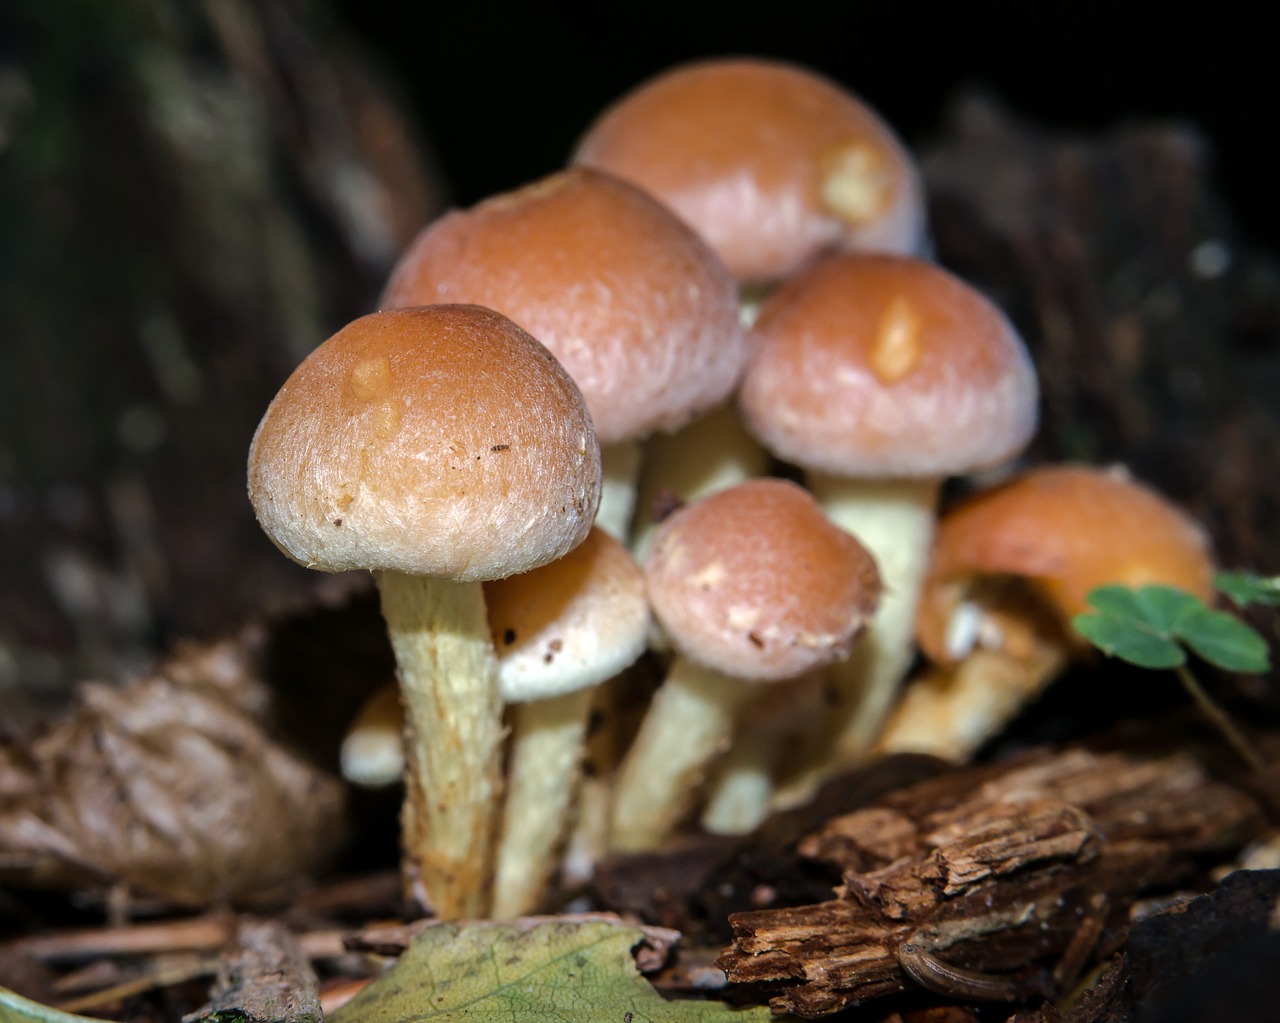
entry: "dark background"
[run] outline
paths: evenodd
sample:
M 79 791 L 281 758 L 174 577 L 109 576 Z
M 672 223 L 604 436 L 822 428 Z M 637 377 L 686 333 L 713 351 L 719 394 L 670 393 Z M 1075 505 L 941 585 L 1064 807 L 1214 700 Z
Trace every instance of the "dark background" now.
M 1273 199 L 1280 162 L 1271 129 L 1277 98 L 1272 42 L 1258 23 L 1216 7 L 1200 8 L 1194 18 L 1174 16 L 1169 8 L 1144 14 L 1131 6 L 964 4 L 954 5 L 780 2 L 772 5 L 691 3 L 514 5 L 492 1 L 415 4 L 340 0 L 334 15 L 358 35 L 402 86 L 420 125 L 428 131 L 455 199 L 464 205 L 551 171 L 562 164 L 578 135 L 602 107 L 654 73 L 679 62 L 712 55 L 753 54 L 786 58 L 824 72 L 864 96 L 912 145 L 924 141 L 938 126 L 950 99 L 962 88 L 986 88 L 1014 110 L 1047 125 L 1093 132 L 1140 119 L 1165 118 L 1193 121 L 1206 132 L 1217 154 L 1219 179 L 1249 238 L 1274 246 L 1280 238 L 1280 204 Z

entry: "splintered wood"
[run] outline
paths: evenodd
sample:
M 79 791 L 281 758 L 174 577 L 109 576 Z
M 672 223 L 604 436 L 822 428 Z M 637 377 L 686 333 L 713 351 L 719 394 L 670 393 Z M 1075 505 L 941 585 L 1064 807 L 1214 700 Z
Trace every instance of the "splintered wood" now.
M 1014 763 L 948 773 L 890 795 L 874 806 L 832 819 L 798 846 L 801 856 L 836 866 L 844 879 L 832 900 L 813 905 L 738 913 L 731 917 L 736 940 L 716 962 L 734 983 L 761 985 L 773 993 L 770 1004 L 777 1011 L 817 1017 L 881 996 L 922 988 L 962 1001 L 1012 1001 L 1051 997 L 1068 988 L 1086 966 L 1115 950 L 1124 939 L 1129 907 L 1138 897 L 1185 882 L 1216 855 L 1231 851 L 1261 830 L 1263 810 L 1247 793 L 1209 779 L 1192 756 L 1179 753 L 1149 759 L 1077 749 L 1055 753 L 1036 753 Z

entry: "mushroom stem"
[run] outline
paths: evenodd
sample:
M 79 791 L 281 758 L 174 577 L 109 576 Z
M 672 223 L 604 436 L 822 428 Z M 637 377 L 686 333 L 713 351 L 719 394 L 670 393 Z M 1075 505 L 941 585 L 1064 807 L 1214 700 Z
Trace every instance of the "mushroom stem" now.
M 619 772 L 611 825 L 611 847 L 626 852 L 655 848 L 678 826 L 695 794 L 709 764 L 729 747 L 737 707 L 752 694 L 752 686 L 696 663 L 682 655 L 675 656 Z
M 514 704 L 511 709 L 513 738 L 502 830 L 498 848 L 493 907 L 494 918 L 513 918 L 536 910 L 545 894 L 550 878 L 557 865 L 556 851 L 564 836 L 583 755 L 587 718 L 594 690 L 583 688 L 560 696 Z
M 746 430 L 732 405 L 722 405 L 671 434 L 652 434 L 646 443 L 634 524 L 631 534 L 631 549 L 637 560 L 643 562 L 659 522 L 654 514 L 655 505 L 665 493 L 686 504 L 752 478 L 764 475 L 769 465 L 769 455 Z
M 965 659 L 954 665 L 933 667 L 911 681 L 884 728 L 874 750 L 879 753 L 911 752 L 931 754 L 958 761 L 966 760 L 1044 690 L 1063 669 L 1069 659 L 1067 649 L 1061 645 L 1037 644 L 1019 653 L 1007 648 L 973 650 Z
M 777 735 L 747 736 L 734 744 L 720 765 L 700 820 L 701 826 L 710 833 L 724 835 L 740 835 L 750 833 L 766 818 L 774 787 L 774 765 L 778 758 L 781 737 Z
M 812 472 L 806 481 L 831 521 L 859 539 L 874 556 L 885 589 L 872 622 L 847 660 L 831 665 L 830 674 L 834 704 L 826 726 L 808 749 L 804 760 L 779 790 L 775 805 L 795 805 L 809 798 L 826 776 L 865 759 L 914 657 L 913 633 L 915 616 L 935 527 L 939 479 L 865 480 L 845 479 Z
M 492 882 L 494 814 L 501 788 L 501 704 L 498 693 L 497 662 L 492 645 L 481 584 L 382 571 L 375 573 L 399 675 L 406 716 L 406 791 L 402 822 L 407 892 L 445 920 L 486 915 Z
M 635 507 L 637 484 L 641 461 L 641 444 L 635 440 L 625 440 L 601 446 L 602 492 L 595 523 L 617 540 L 626 543 Z

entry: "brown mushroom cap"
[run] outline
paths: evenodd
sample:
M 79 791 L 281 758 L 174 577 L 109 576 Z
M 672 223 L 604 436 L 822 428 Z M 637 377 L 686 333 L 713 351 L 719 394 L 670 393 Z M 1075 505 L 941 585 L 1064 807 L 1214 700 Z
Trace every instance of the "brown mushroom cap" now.
M 561 555 L 587 536 L 600 497 L 599 449 L 583 399 L 567 373 L 541 344 L 505 317 L 478 306 L 453 305 L 376 313 L 352 322 L 315 350 L 291 375 L 269 407 L 253 439 L 249 461 L 249 495 L 264 530 L 293 560 L 323 571 L 371 569 L 476 581 L 527 571 Z
M 600 528 L 593 528 L 584 541 L 568 554 L 533 571 L 484 584 L 490 630 L 499 658 L 499 688 L 505 703 L 548 698 L 598 684 L 623 670 L 638 658 L 645 648 L 650 622 L 644 575 L 627 548 Z
M 923 234 L 924 214 L 920 183 L 908 152 L 878 115 L 852 94 L 812 71 L 775 61 L 739 58 L 704 61 L 675 68 L 641 85 L 601 114 L 580 142 L 574 161 L 601 169 L 633 183 L 666 203 L 706 239 L 742 283 L 761 284 L 788 276 L 819 252 L 833 247 L 896 252 L 918 252 Z
M 776 454 L 803 467 L 845 477 L 879 478 L 934 477 L 973 471 L 1008 459 L 1025 447 L 1036 427 L 1038 390 L 1034 369 L 1020 338 L 999 309 L 964 282 L 930 263 L 902 257 L 852 254 L 826 257 L 784 284 L 763 304 L 750 339 L 753 349 L 739 398 L 749 429 Z
M 384 306 L 395 307 L 447 302 L 473 302 L 496 309 L 530 331 L 556 355 L 584 393 L 601 443 L 609 444 L 663 429 L 672 430 L 729 397 L 746 360 L 734 280 L 706 244 L 658 202 L 631 186 L 600 173 L 579 167 L 482 203 L 470 210 L 452 212 L 427 227 L 401 259 L 384 294 Z
M 1207 600 L 1213 593 L 1213 564 L 1206 532 L 1164 497 L 1120 471 L 1082 466 L 1053 466 L 1033 470 L 1005 484 L 972 497 L 942 517 L 917 617 L 917 638 L 928 657 L 942 664 L 952 659 L 947 650 L 947 631 L 953 615 L 978 577 L 1001 575 L 1018 577 L 1032 583 L 1064 619 L 1087 610 L 1087 593 L 1104 584 L 1135 586 L 1158 583 L 1178 587 Z
M 791 482 L 759 478 L 722 491 L 677 511 L 661 525 L 644 565 L 654 612 L 679 650 L 691 659 L 737 679 L 768 680 L 791 678 L 844 656 L 874 610 L 881 586 L 874 560 L 854 536 L 832 525 L 809 493 Z

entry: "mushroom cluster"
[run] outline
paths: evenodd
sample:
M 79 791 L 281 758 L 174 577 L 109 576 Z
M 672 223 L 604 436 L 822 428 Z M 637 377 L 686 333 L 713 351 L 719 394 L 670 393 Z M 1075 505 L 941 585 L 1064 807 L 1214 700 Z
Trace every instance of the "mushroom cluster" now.
M 1019 335 L 993 303 L 928 259 L 921 181 L 905 148 L 868 105 L 824 77 L 777 61 L 741 58 L 698 62 L 662 74 L 620 99 L 584 132 L 567 169 L 428 224 L 395 267 L 379 311 L 343 329 L 302 363 L 267 411 L 250 450 L 250 495 L 264 529 L 290 558 L 325 572 L 361 568 L 375 573 L 398 666 L 404 745 L 397 756 L 399 724 L 362 722 L 348 741 L 352 770 L 366 784 L 404 772 L 403 844 L 407 891 L 441 917 L 523 914 L 547 906 L 569 835 L 578 858 L 654 847 L 697 819 L 715 831 L 742 831 L 874 750 L 917 746 L 906 706 L 882 729 L 917 649 L 913 637 L 921 592 L 926 598 L 922 643 L 929 655 L 990 651 L 1005 619 L 985 609 L 983 573 L 1004 577 L 1034 569 L 948 524 L 929 570 L 939 481 L 1004 465 L 1019 456 L 1037 426 L 1037 379 Z M 662 679 L 634 735 L 616 724 L 619 686 L 601 686 L 640 659 Z M 579 800 L 589 714 L 628 739 Z M 1058 578 L 1040 573 L 1036 593 L 1053 592 Z M 930 747 L 962 756 L 969 741 Z

